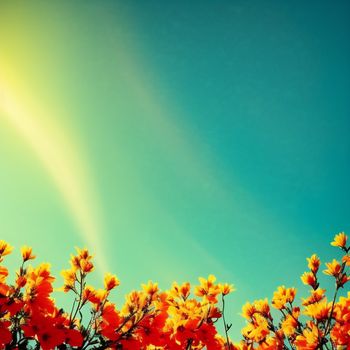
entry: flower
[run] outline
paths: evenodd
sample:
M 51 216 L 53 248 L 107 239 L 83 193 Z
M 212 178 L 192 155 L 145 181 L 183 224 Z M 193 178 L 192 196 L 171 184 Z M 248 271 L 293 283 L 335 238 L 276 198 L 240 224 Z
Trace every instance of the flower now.
M 298 319 L 300 312 L 299 308 L 298 308 L 294 310 L 292 314 L 287 314 L 285 318 L 282 322 L 281 324 L 281 328 L 283 332 L 286 336 L 292 336 L 295 332 L 298 326 Z
M 281 286 L 273 293 L 272 306 L 281 312 L 272 312 L 267 298 L 248 302 L 242 308 L 242 315 L 246 320 L 246 325 L 242 330 L 243 341 L 235 345 L 228 339 L 219 335 L 216 328 L 216 321 L 225 315 L 225 304 L 218 301 L 219 294 L 225 301 L 224 296 L 234 290 L 233 285 L 217 283 L 215 276 L 210 275 L 206 278 L 199 278 L 199 284 L 194 291 L 195 297 L 191 298 L 191 286 L 188 281 L 180 285 L 174 282 L 169 291 L 160 291 L 158 284 L 151 281 L 142 285 L 141 289 L 130 292 L 119 310 L 109 298 L 111 290 L 121 284 L 115 275 L 108 273 L 104 276 L 104 288 L 97 289 L 87 284 L 87 274 L 93 270 L 92 258 L 87 249 L 77 249 L 77 254 L 70 259 L 71 269 L 61 271 L 64 281 L 63 292 L 74 291 L 70 293 L 74 298 L 69 314 L 59 308 L 52 296 L 54 278 L 51 274 L 49 264 L 42 264 L 35 267 L 23 265 L 25 261 L 33 259 L 32 248 L 24 246 L 21 250 L 23 261 L 16 273 L 13 284 L 8 284 L 9 270 L 0 264 L 0 350 L 12 345 L 14 339 L 26 348 L 25 337 L 37 342 L 36 346 L 44 350 L 52 350 L 56 348 L 89 348 L 93 345 L 97 348 L 160 350 L 161 349 L 178 350 L 191 348 L 198 350 L 282 350 L 288 348 L 299 350 L 316 350 L 327 344 L 336 349 L 350 349 L 350 292 L 345 296 L 341 295 L 344 284 L 350 280 L 346 268 L 350 263 L 349 250 L 344 242 L 344 236 L 334 238 L 337 245 L 343 247 L 342 261 L 334 259 L 326 265 L 325 273 L 335 277 L 336 287 L 332 302 L 327 301 L 325 289 L 321 289 L 316 275 L 320 265 L 320 259 L 314 254 L 307 259 L 309 270 L 301 276 L 302 283 L 312 287 L 307 298 L 302 300 L 302 309 L 296 305 L 296 289 Z M 12 251 L 12 247 L 4 241 L 0 241 L 0 259 Z M 232 327 L 226 323 L 225 333 Z M 90 319 L 84 318 L 90 314 Z
M 29 260 L 35 259 L 36 256 L 32 254 L 32 248 L 27 246 L 23 246 L 21 249 L 22 258 L 24 262 L 28 261 Z
M 323 289 L 317 288 L 319 289 L 313 290 L 312 289 L 311 294 L 308 298 L 304 299 L 302 305 L 306 306 L 320 301 L 321 300 L 326 296 L 324 295 L 326 291 L 327 290 Z
M 120 285 L 120 282 L 116 276 L 109 273 L 108 272 L 105 276 L 104 281 L 104 285 L 106 290 L 109 291 Z
M 220 290 L 219 286 L 214 284 L 215 280 L 216 282 L 216 277 L 213 275 L 209 275 L 207 279 L 206 279 L 202 277 L 199 278 L 200 284 L 200 285 L 195 287 L 194 293 L 196 296 L 203 297 L 212 303 L 216 303 L 217 301 L 217 296 L 220 292 Z
M 226 295 L 234 291 L 235 291 L 235 289 L 233 285 L 231 284 L 226 283 L 224 284 L 218 284 L 219 289 L 221 293 L 221 294 Z
M 328 303 L 326 299 L 322 300 L 322 301 L 310 304 L 306 306 L 305 307 L 304 314 L 316 319 L 318 321 L 320 321 L 328 319 L 332 305 L 332 303 Z
M 13 247 L 9 245 L 6 241 L 2 240 L 0 240 L 0 262 L 2 261 L 2 257 L 7 255 L 11 253 L 13 249 Z
M 350 266 L 350 257 L 349 255 L 345 255 L 344 257 L 343 255 L 342 262 L 345 263 L 346 266 Z
M 148 283 L 146 284 L 142 284 L 142 288 L 146 294 L 147 294 L 152 297 L 153 296 L 157 293 L 159 289 L 158 287 L 158 283 L 153 283 L 152 281 L 148 281 Z
M 272 302 L 273 306 L 277 309 L 283 309 L 285 308 L 285 304 L 289 303 L 291 304 L 294 300 L 296 293 L 296 289 L 294 288 L 287 288 L 284 286 L 280 286 L 274 293 L 272 300 Z
M 66 270 L 63 270 L 62 269 L 61 274 L 64 279 L 64 283 L 63 290 L 65 292 L 67 292 L 71 290 L 75 290 L 75 283 L 77 280 L 76 272 L 74 270 L 70 269 Z
M 0 283 L 5 283 L 5 281 L 8 275 L 8 269 L 6 267 L 0 266 Z
M 270 333 L 269 326 L 268 322 L 265 317 L 261 316 L 260 314 L 256 314 L 254 317 L 254 322 L 251 322 L 247 324 L 247 326 L 242 329 L 242 333 L 244 337 L 246 337 L 255 342 L 263 342 L 265 339 Z
M 12 335 L 9 329 L 11 323 L 10 321 L 6 321 L 0 320 L 0 345 L 4 347 L 1 348 L 6 348 L 3 346 L 9 344 L 12 340 Z
M 307 258 L 308 264 L 309 269 L 315 274 L 316 274 L 319 268 L 320 264 L 320 259 L 316 256 L 318 255 L 314 254 L 309 258 Z
M 344 232 L 340 232 L 340 233 L 335 235 L 334 239 L 331 243 L 331 245 L 336 247 L 345 248 L 346 246 L 347 240 L 347 236 Z
M 312 322 L 308 323 L 308 327 L 304 329 L 302 334 L 297 336 L 295 341 L 292 343 L 296 346 L 297 350 L 314 350 L 318 349 L 319 343 L 320 340 L 322 336 L 320 331 L 316 325 Z
M 316 279 L 315 275 L 311 272 L 304 272 L 302 276 L 301 277 L 302 282 L 306 285 L 308 285 L 314 288 L 315 290 L 316 284 Z
M 342 269 L 342 268 L 339 262 L 335 259 L 333 259 L 332 262 L 328 263 L 326 263 L 327 269 L 323 271 L 326 275 L 335 276 L 333 277 L 338 277 Z
M 189 282 L 186 282 L 181 285 L 181 286 L 176 283 L 178 282 L 173 282 L 172 287 L 169 293 L 169 296 L 176 298 L 181 298 L 184 300 L 186 300 L 189 296 L 191 287 Z
M 248 302 L 242 306 L 242 314 L 241 314 L 244 318 L 248 319 L 248 320 L 252 318 L 252 317 L 257 311 L 254 304 Z
M 76 249 L 78 254 L 75 256 L 71 255 L 71 265 L 73 270 L 81 270 L 82 273 L 85 274 L 89 273 L 93 271 L 94 267 L 93 263 L 91 262 L 92 256 L 91 256 L 86 248 L 82 249 L 81 249 L 77 247 Z

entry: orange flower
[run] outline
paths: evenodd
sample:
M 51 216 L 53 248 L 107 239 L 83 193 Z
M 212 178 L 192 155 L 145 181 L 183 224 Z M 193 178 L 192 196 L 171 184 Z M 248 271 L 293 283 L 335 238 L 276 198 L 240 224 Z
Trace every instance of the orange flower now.
M 349 276 L 344 273 L 345 274 L 341 274 L 338 279 L 337 283 L 339 287 L 341 287 L 346 283 L 349 281 L 350 281 L 350 276 Z
M 296 346 L 297 350 L 314 350 L 318 349 L 320 337 L 320 332 L 317 326 L 312 322 L 308 323 L 308 328 L 304 329 L 303 334 L 296 337 L 296 339 L 293 344 Z
M 302 276 L 301 275 L 301 280 L 305 285 L 309 285 L 310 286 L 314 289 L 318 288 L 317 287 L 317 281 L 315 276 L 313 272 L 304 272 Z
M 220 290 L 221 294 L 226 295 L 234 291 L 235 291 L 235 289 L 233 285 L 231 284 L 226 283 L 224 284 L 218 284 L 218 286 Z
M 304 314 L 314 318 L 318 321 L 320 321 L 328 319 L 330 312 L 332 303 L 328 303 L 326 300 L 322 300 L 322 301 L 311 304 L 306 306 L 305 309 Z
M 189 298 L 191 286 L 188 282 L 180 285 L 174 282 L 170 291 L 160 292 L 157 284 L 151 281 L 142 285 L 142 289 L 128 294 L 125 303 L 119 311 L 109 299 L 110 291 L 120 284 L 116 276 L 109 273 L 104 276 L 104 289 L 96 289 L 87 285 L 87 273 L 93 270 L 92 258 L 87 249 L 77 249 L 77 254 L 71 257 L 71 269 L 62 271 L 64 279 L 63 291 L 74 290 L 74 301 L 70 314 L 59 308 L 52 296 L 54 277 L 50 274 L 49 264 L 42 264 L 35 268 L 21 264 L 14 284 L 7 284 L 8 270 L 0 264 L 0 349 L 7 347 L 14 338 L 15 331 L 17 343 L 24 342 L 23 337 L 31 338 L 42 350 L 51 350 L 57 348 L 102 347 L 130 349 L 162 349 L 177 350 L 189 348 L 196 349 L 229 350 L 282 350 L 288 348 L 299 350 L 316 350 L 326 344 L 335 349 L 344 350 L 350 348 L 350 292 L 331 303 L 327 301 L 324 289 L 318 288 L 317 274 L 320 264 L 319 258 L 314 254 L 307 259 L 309 270 L 300 277 L 303 283 L 312 286 L 309 297 L 301 302 L 304 307 L 302 311 L 295 305 L 296 289 L 281 286 L 273 293 L 272 304 L 283 316 L 278 319 L 278 313 L 272 313 L 267 299 L 256 300 L 252 303 L 246 303 L 242 308 L 242 315 L 246 320 L 246 325 L 242 330 L 243 340 L 236 346 L 217 333 L 216 321 L 224 315 L 218 304 L 218 296 L 225 296 L 234 289 L 230 284 L 217 284 L 214 275 L 199 279 L 200 283 L 195 289 L 195 295 L 202 298 Z M 341 293 L 341 287 L 350 280 L 345 267 L 350 264 L 349 250 L 346 246 L 346 238 L 340 234 L 335 237 L 336 246 L 344 247 L 342 262 L 335 260 L 326 264 L 325 273 L 335 277 L 337 292 Z M 35 258 L 30 247 L 21 247 L 23 262 Z M 13 249 L 5 241 L 0 241 L 0 259 Z M 90 312 L 90 320 L 85 318 Z M 231 327 L 228 323 L 226 331 Z
M 336 322 L 331 332 L 331 337 L 334 343 L 337 344 L 339 349 L 348 349 L 350 344 L 350 292 L 348 292 L 347 297 L 340 297 L 338 303 L 335 304 L 333 316 Z
M 18 275 L 16 279 L 16 285 L 18 288 L 22 288 L 26 285 L 27 281 L 27 280 L 26 276 L 20 275 Z
M 242 306 L 242 314 L 241 314 L 244 318 L 248 319 L 248 320 L 252 318 L 252 317 L 257 311 L 254 304 L 248 302 Z
M 335 259 L 332 259 L 334 260 L 330 263 L 326 263 L 327 269 L 323 271 L 326 274 L 331 276 L 338 277 L 340 273 L 342 268 L 339 262 Z
M 66 270 L 61 271 L 61 274 L 64 279 L 64 283 L 63 290 L 65 292 L 67 292 L 71 290 L 75 290 L 75 283 L 77 279 L 76 274 L 77 273 L 73 270 L 70 269 Z
M 315 274 L 316 274 L 319 268 L 320 264 L 320 259 L 316 256 L 318 255 L 314 254 L 309 258 L 307 258 L 308 264 L 309 269 Z
M 90 287 L 86 287 L 83 293 L 83 298 L 85 298 L 95 305 L 97 309 L 105 302 L 108 295 L 107 291 L 103 289 L 99 289 L 95 290 Z
M 342 257 L 343 264 L 344 262 L 346 266 L 350 266 L 350 256 L 348 255 L 346 255 Z
M 104 281 L 104 285 L 106 290 L 109 291 L 120 285 L 120 282 L 116 276 L 109 273 L 108 272 L 105 276 Z
M 21 249 L 22 258 L 24 262 L 30 260 L 35 259 L 36 256 L 32 254 L 32 248 L 27 246 L 23 246 Z
M 267 298 L 266 298 L 262 300 L 258 300 L 254 301 L 254 305 L 256 309 L 256 311 L 265 317 L 269 318 L 270 316 L 270 306 L 269 306 Z
M 286 303 L 292 303 L 294 300 L 296 293 L 296 289 L 294 288 L 285 288 L 285 286 L 280 286 L 274 293 L 272 300 L 272 302 L 273 306 L 277 309 L 284 309 Z
M 324 293 L 327 291 L 325 289 L 321 289 L 319 288 L 315 290 L 313 290 L 312 289 L 311 294 L 308 298 L 304 299 L 302 304 L 305 306 L 318 302 L 324 298 L 325 297 Z
M 341 248 L 345 248 L 346 246 L 347 241 L 347 237 L 345 233 L 344 232 L 340 232 L 340 233 L 335 235 L 334 239 L 331 243 L 332 246 L 340 247 Z
M 93 271 L 94 267 L 93 263 L 91 261 L 92 257 L 89 253 L 87 249 L 81 249 L 77 247 L 76 248 L 78 255 L 74 256 L 72 254 L 71 259 L 71 265 L 73 270 L 81 270 L 81 272 L 85 274 L 89 273 Z
M 83 259 L 80 259 L 80 267 L 83 273 L 88 273 L 93 271 L 94 267 L 94 266 L 91 261 Z
M 170 291 L 170 296 L 176 298 L 181 298 L 184 300 L 186 300 L 190 294 L 190 291 L 191 287 L 189 282 L 187 282 L 183 283 L 180 287 L 176 282 L 174 282 Z
M 209 275 L 207 279 L 201 277 L 199 278 L 200 284 L 200 286 L 196 286 L 195 289 L 194 293 L 196 296 L 203 297 L 212 303 L 216 303 L 217 301 L 217 296 L 220 292 L 219 286 L 214 284 L 215 280 L 216 282 L 216 277 L 213 275 Z
M 32 312 L 40 313 L 45 312 L 52 312 L 55 308 L 53 299 L 50 296 L 53 290 L 52 284 L 55 278 L 50 274 L 50 268 L 49 264 L 40 264 L 36 269 L 30 268 L 27 274 L 27 286 L 25 294 L 24 299 L 26 303 L 26 307 Z
M 243 336 L 255 342 L 263 342 L 265 339 L 270 333 L 269 326 L 267 321 L 265 317 L 261 316 L 260 314 L 256 314 L 254 317 L 254 322 L 251 322 L 247 324 L 247 326 L 242 329 L 242 332 Z
M 13 247 L 9 245 L 6 241 L 2 240 L 0 240 L 0 262 L 2 257 L 7 255 L 11 253 L 13 249 Z
M 2 266 L 0 266 L 0 283 L 5 283 L 6 277 L 8 276 L 8 272 L 7 268 L 6 268 Z
M 142 287 L 146 294 L 151 295 L 149 296 L 154 296 L 158 291 L 159 290 L 158 285 L 157 283 L 153 283 L 152 281 L 148 281 L 148 283 L 146 284 L 142 284 Z
M 144 292 L 133 291 L 130 293 L 125 297 L 126 301 L 121 311 L 123 315 L 128 315 L 134 313 L 143 309 L 147 306 L 148 300 L 147 296 Z
M 89 301 L 93 303 L 94 303 L 96 299 L 95 296 L 95 289 L 91 286 L 86 286 L 83 291 L 82 300 L 83 298 L 83 303 L 87 302 L 85 301 Z
M 281 324 L 281 328 L 283 332 L 286 336 L 292 336 L 295 332 L 298 325 L 298 320 L 299 312 L 297 313 L 293 313 L 293 315 L 287 314 L 285 319 L 283 320 Z

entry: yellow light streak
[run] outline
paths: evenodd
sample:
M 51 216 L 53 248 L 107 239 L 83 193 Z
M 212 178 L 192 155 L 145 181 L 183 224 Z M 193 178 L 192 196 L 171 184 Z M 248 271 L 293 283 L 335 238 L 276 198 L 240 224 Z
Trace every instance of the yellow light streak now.
M 106 259 L 102 248 L 102 233 L 101 224 L 95 206 L 95 200 L 91 186 L 89 186 L 85 167 L 71 140 L 64 137 L 65 133 L 61 125 L 54 124 L 53 120 L 47 117 L 49 112 L 44 112 L 41 110 L 31 110 L 32 106 L 28 106 L 24 104 L 20 97 L 11 90 L 8 82 L 0 81 L 0 117 L 5 119 L 31 147 L 58 189 L 78 229 L 78 231 L 87 246 L 97 254 L 95 260 L 98 269 L 102 272 L 108 271 Z

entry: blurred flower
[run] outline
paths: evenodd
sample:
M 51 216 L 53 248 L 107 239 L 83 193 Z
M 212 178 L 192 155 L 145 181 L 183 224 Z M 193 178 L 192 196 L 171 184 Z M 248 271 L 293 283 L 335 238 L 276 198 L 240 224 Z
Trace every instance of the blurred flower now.
M 29 260 L 35 259 L 36 256 L 32 254 L 32 248 L 27 246 L 23 246 L 21 249 L 22 258 L 24 262 L 28 261 Z
M 109 291 L 120 285 L 120 282 L 116 276 L 109 273 L 108 272 L 105 276 L 104 281 L 104 285 L 106 290 Z

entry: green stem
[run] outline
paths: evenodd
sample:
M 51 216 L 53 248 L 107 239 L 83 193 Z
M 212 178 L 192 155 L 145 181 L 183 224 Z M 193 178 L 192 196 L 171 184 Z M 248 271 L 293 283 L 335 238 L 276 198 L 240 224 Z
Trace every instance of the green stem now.
M 228 333 L 228 329 L 229 329 L 226 322 L 225 315 L 225 303 L 224 294 L 222 294 L 222 314 L 224 327 L 226 339 L 227 345 L 227 349 L 230 350 L 230 343 Z

